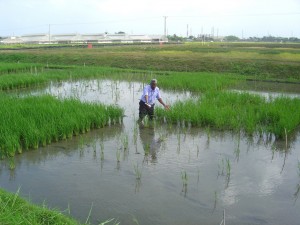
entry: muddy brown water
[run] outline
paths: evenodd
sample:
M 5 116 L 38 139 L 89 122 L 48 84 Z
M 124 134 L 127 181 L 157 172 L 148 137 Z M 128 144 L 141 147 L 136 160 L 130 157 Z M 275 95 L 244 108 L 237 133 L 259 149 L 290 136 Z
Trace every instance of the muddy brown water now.
M 43 89 L 27 91 L 32 94 L 48 93 L 60 97 L 76 97 L 84 101 L 92 101 L 119 105 L 125 109 L 125 116 L 122 124 L 116 124 L 76 137 L 18 155 L 14 158 L 15 170 L 9 170 L 9 160 L 0 161 L 0 187 L 14 193 L 20 188 L 21 196 L 29 198 L 32 202 L 41 204 L 45 201 L 48 206 L 70 211 L 71 216 L 85 223 L 91 209 L 90 223 L 95 224 L 113 218 L 121 224 L 220 224 L 224 208 L 226 212 L 226 224 L 300 224 L 300 203 L 298 198 L 300 190 L 300 169 L 298 163 L 300 159 L 300 143 L 299 132 L 289 140 L 287 150 L 285 141 L 276 141 L 273 136 L 251 137 L 229 132 L 223 132 L 200 128 L 191 128 L 187 125 L 154 124 L 148 127 L 137 126 L 135 122 L 138 114 L 138 103 L 143 85 L 139 83 L 101 80 L 54 83 Z M 164 91 L 161 87 L 163 99 L 171 104 L 178 99 L 196 97 L 190 93 Z M 141 173 L 141 178 L 137 179 L 135 168 Z M 183 181 L 182 174 L 187 174 L 187 180 Z M 128 136 L 128 148 L 124 148 Z M 116 162 L 119 154 L 120 162 Z

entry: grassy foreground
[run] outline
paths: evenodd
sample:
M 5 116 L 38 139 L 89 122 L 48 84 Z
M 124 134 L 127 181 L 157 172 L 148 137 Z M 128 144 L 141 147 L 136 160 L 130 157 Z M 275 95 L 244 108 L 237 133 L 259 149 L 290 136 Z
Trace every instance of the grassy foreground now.
M 45 225 L 74 225 L 79 224 L 77 221 L 63 214 L 57 210 L 49 209 L 44 206 L 40 206 L 34 205 L 30 203 L 19 197 L 18 192 L 14 194 L 9 193 L 0 188 L 0 224 L 3 225 L 24 224 Z
M 0 122 L 1 126 L 0 131 L 0 157 L 12 156 L 17 152 L 21 152 L 30 148 L 36 149 L 40 146 L 44 146 L 54 141 L 62 140 L 88 131 L 92 128 L 99 128 L 105 126 L 110 119 L 119 121 L 123 114 L 123 110 L 114 106 L 108 106 L 92 103 L 83 103 L 78 100 L 72 99 L 59 100 L 51 96 L 34 96 L 22 98 L 18 98 L 0 95 Z
M 189 100 L 185 102 L 176 102 L 168 112 L 160 108 L 157 109 L 157 115 L 158 119 L 166 118 L 169 122 L 177 124 L 178 121 L 190 122 L 192 126 L 212 127 L 223 130 L 244 130 L 247 134 L 260 133 L 273 133 L 277 138 L 282 138 L 292 133 L 300 125 L 300 99 L 293 99 L 285 97 L 281 97 L 268 101 L 263 97 L 256 95 L 245 93 L 235 93 L 222 91 L 220 92 L 209 92 L 205 94 L 198 100 Z

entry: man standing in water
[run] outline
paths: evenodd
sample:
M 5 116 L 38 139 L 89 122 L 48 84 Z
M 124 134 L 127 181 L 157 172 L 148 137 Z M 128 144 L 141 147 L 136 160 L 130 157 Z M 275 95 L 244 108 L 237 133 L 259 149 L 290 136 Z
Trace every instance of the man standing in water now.
M 164 107 L 164 108 L 168 110 L 169 108 L 169 106 L 164 103 L 160 95 L 160 92 L 158 87 L 157 86 L 157 81 L 156 79 L 152 79 L 149 85 L 145 86 L 143 92 L 141 99 L 139 103 L 139 122 L 141 123 L 143 119 L 147 114 L 149 118 L 149 120 L 153 120 L 154 114 L 154 110 L 155 100 L 157 99 Z

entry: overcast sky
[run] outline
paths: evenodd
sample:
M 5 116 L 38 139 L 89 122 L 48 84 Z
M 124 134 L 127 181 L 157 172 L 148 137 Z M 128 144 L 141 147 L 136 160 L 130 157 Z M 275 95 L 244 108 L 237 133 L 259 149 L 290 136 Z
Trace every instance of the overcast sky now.
M 119 31 L 123 31 L 130 34 L 163 34 L 164 30 L 164 21 L 163 16 L 168 16 L 167 21 L 167 32 L 171 35 L 175 34 L 183 36 L 187 36 L 187 29 L 190 34 L 195 36 L 202 33 L 211 34 L 213 29 L 215 36 L 235 35 L 240 37 L 259 36 L 261 37 L 269 35 L 290 37 L 291 36 L 300 37 L 300 0 L 181 0 L 0 0 L 1 11 L 0 16 L 0 36 L 29 34 L 36 33 L 48 33 L 50 23 L 50 33 L 101 33 L 105 32 L 114 33 Z

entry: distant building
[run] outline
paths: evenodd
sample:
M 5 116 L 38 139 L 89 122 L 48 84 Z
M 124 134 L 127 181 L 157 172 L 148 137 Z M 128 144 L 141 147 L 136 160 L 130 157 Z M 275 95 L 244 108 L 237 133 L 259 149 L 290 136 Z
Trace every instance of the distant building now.
M 69 34 L 54 34 L 49 36 L 49 34 L 35 34 L 4 38 L 4 39 L 0 41 L 3 44 L 40 44 L 59 43 L 63 44 L 74 43 L 147 43 L 166 42 L 169 40 L 162 35 L 131 35 L 123 33 L 119 34 L 85 34 L 71 33 Z

